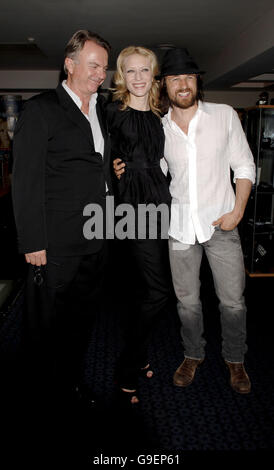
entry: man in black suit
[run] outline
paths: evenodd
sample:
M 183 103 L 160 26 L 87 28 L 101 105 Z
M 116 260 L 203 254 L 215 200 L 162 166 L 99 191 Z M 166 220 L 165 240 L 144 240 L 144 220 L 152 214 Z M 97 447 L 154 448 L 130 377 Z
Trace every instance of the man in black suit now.
M 97 34 L 81 29 L 75 33 L 66 46 L 64 67 L 67 77 L 56 89 L 36 96 L 26 102 L 16 127 L 14 139 L 13 198 L 19 245 L 19 251 L 24 254 L 29 267 L 27 286 L 27 309 L 26 322 L 29 344 L 30 357 L 35 369 L 35 381 L 40 370 L 44 386 L 57 376 L 64 383 L 68 380 L 71 385 L 81 382 L 84 350 L 87 346 L 87 334 L 90 328 L 90 319 L 97 308 L 106 262 L 106 239 L 86 239 L 82 230 L 87 218 L 82 214 L 86 204 L 93 203 L 100 205 L 105 213 L 107 193 L 111 190 L 109 155 L 109 141 L 104 113 L 104 97 L 97 94 L 97 89 L 105 80 L 110 48 L 109 44 Z M 42 279 L 42 285 L 37 286 Z

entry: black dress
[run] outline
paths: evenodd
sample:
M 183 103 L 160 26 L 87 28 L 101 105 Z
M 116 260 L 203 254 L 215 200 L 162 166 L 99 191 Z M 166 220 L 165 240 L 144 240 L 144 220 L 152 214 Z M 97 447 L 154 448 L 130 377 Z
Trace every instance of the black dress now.
M 125 111 L 120 111 L 120 102 L 115 102 L 108 105 L 107 110 L 109 128 L 111 136 L 111 152 L 113 160 L 119 157 L 126 163 L 126 170 L 120 179 L 118 185 L 118 195 L 119 202 L 128 203 L 135 207 L 139 204 L 146 204 L 153 203 L 156 205 L 163 203 L 170 204 L 170 197 L 167 180 L 160 167 L 160 160 L 164 155 L 164 132 L 160 118 L 151 111 L 141 111 L 128 107 Z
M 121 386 L 126 388 L 135 389 L 137 385 L 138 373 L 149 361 L 147 357 L 147 344 L 150 332 L 155 324 L 155 320 L 166 307 L 170 292 L 171 280 L 168 259 L 167 239 L 161 239 L 158 232 L 157 239 L 138 239 L 138 235 L 134 239 L 119 241 L 119 265 L 121 254 L 127 259 L 127 272 L 120 273 L 124 280 L 130 279 L 125 324 L 125 349 L 121 355 L 118 367 L 118 379 Z M 121 158 L 126 164 L 125 172 L 117 183 L 116 203 L 130 203 L 136 210 L 139 204 L 148 204 L 152 203 L 156 206 L 162 203 L 170 205 L 170 196 L 167 179 L 160 167 L 160 160 L 164 154 L 164 133 L 160 118 L 151 111 L 140 111 L 129 107 L 121 112 L 119 102 L 114 102 L 107 106 L 108 125 L 111 137 L 111 147 L 112 159 Z M 123 282 L 123 295 L 125 295 L 125 282 Z M 133 290 L 136 295 L 131 295 Z M 117 269 L 121 269 L 120 264 Z

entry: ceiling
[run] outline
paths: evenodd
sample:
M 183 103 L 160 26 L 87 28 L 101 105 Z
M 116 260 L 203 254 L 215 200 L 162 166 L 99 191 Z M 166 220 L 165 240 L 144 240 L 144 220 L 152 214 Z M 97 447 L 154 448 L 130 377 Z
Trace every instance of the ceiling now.
M 0 70 L 30 70 L 61 70 L 64 47 L 71 36 L 77 29 L 87 29 L 95 31 L 108 40 L 112 46 L 110 61 L 110 67 L 115 69 L 115 60 L 120 50 L 131 44 L 144 45 L 153 49 L 158 55 L 160 62 L 167 46 L 173 45 L 187 48 L 202 69 L 206 71 L 205 80 L 206 89 L 225 90 L 240 82 L 250 82 L 242 88 L 253 89 L 274 90 L 274 9 L 273 0 L 240 0 L 234 1 L 220 0 L 63 0 L 1 0 L 0 13 L 1 22 L 0 33 Z M 263 81 L 259 76 L 264 74 Z

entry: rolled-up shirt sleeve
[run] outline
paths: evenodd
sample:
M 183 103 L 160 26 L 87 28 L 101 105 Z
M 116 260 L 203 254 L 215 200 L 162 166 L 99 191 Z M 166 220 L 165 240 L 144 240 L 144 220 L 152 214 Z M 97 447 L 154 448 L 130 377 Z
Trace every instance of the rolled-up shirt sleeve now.
M 229 142 L 230 164 L 232 170 L 234 174 L 233 178 L 234 184 L 236 181 L 236 179 L 249 179 L 254 185 L 255 181 L 255 165 L 253 155 L 251 151 L 249 146 L 239 118 L 236 111 L 231 108 L 232 113 L 231 117 L 229 137 Z

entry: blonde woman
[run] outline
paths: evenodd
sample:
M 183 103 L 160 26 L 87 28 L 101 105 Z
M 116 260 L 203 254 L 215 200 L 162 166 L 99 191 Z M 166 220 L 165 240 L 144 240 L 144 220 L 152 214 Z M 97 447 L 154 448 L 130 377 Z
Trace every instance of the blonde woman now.
M 116 163 L 123 163 L 124 172 L 117 181 L 117 203 L 129 203 L 134 208 L 136 225 L 141 222 L 138 218 L 138 205 L 143 204 L 153 204 L 157 206 L 164 203 L 169 207 L 170 197 L 167 180 L 160 167 L 160 161 L 164 152 L 164 135 L 158 105 L 158 84 L 155 77 L 158 72 L 157 58 L 152 51 L 142 47 L 131 46 L 121 51 L 117 60 L 117 70 L 114 77 L 115 89 L 113 96 L 113 102 L 108 105 L 108 122 L 111 136 L 112 156 Z M 118 383 L 123 396 L 131 403 L 138 403 L 138 378 L 141 374 L 149 379 L 153 374 L 147 355 L 147 347 L 150 334 L 160 313 L 166 309 L 171 284 L 167 250 L 167 240 L 161 238 L 161 225 L 158 219 L 155 239 L 149 239 L 148 229 L 144 240 L 139 238 L 137 228 L 133 239 L 120 240 L 120 252 L 132 261 L 130 271 L 125 273 L 125 279 L 131 278 L 133 272 L 138 282 L 138 295 L 136 295 L 136 286 L 132 285 L 132 294 L 128 303 L 125 328 L 125 348 L 120 357 L 117 369 Z M 149 224 L 146 219 L 147 230 Z

